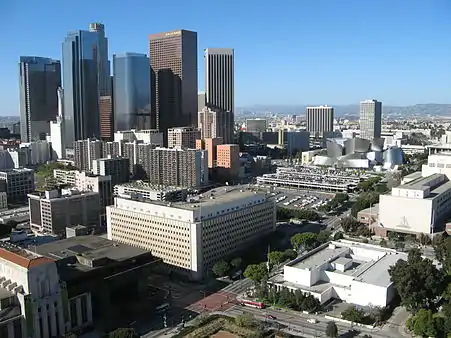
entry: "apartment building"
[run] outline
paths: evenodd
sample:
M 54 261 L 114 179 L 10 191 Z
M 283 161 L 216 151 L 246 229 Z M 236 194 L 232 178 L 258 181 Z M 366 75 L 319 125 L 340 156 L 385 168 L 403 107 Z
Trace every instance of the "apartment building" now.
M 217 146 L 224 143 L 222 138 L 207 138 L 205 139 L 196 140 L 196 149 L 202 149 L 207 151 L 207 158 L 208 168 L 212 168 L 216 167 L 217 153 Z
M 98 175 L 105 176 L 111 176 L 111 183 L 113 187 L 117 184 L 121 184 L 129 181 L 130 177 L 130 159 L 125 157 L 109 157 L 107 158 L 97 159 L 93 161 L 93 173 Z
M 274 201 L 268 199 L 264 193 L 228 187 L 224 187 L 206 193 L 188 202 L 173 203 L 153 201 L 142 201 L 126 198 L 116 197 L 114 205 L 107 207 L 107 227 L 108 239 L 136 246 L 150 251 L 165 263 L 176 271 L 186 274 L 194 280 L 201 279 L 212 265 L 219 260 L 229 256 L 275 230 L 276 218 L 276 207 Z
M 217 146 L 217 150 L 216 167 L 221 169 L 228 176 L 238 176 L 240 168 L 239 153 L 239 144 L 221 144 Z
M 198 112 L 198 126 L 201 131 L 201 139 L 210 138 L 215 138 L 222 137 L 227 144 L 233 142 L 234 134 L 234 116 L 233 112 L 229 111 L 224 111 L 217 108 L 205 107 Z
M 10 203 L 24 202 L 27 201 L 27 196 L 30 192 L 34 191 L 35 186 L 34 183 L 34 170 L 25 168 L 23 169 L 14 169 L 10 170 L 0 171 L 0 180 L 5 182 L 8 201 Z
M 64 189 L 60 191 L 56 190 L 39 193 L 29 194 L 30 224 L 32 231 L 39 233 L 59 235 L 64 235 L 67 227 L 78 225 L 94 226 L 98 226 L 100 221 L 100 200 L 99 193 L 91 191 L 81 192 L 74 189 Z
M 191 149 L 195 148 L 197 139 L 200 139 L 201 133 L 199 129 L 194 127 L 179 127 L 173 128 L 168 129 L 168 148 L 172 148 L 176 147 L 185 149 Z
M 98 140 L 93 140 L 89 139 L 74 141 L 74 166 L 83 171 L 91 171 L 92 167 L 92 161 L 99 158 L 103 158 L 103 150 L 105 142 Z
M 163 146 L 164 140 L 163 133 L 156 129 L 148 129 L 144 130 L 130 129 L 132 130 L 118 131 L 114 133 L 114 141 L 117 142 L 125 141 L 126 142 L 141 141 L 145 143 L 149 143 L 154 144 L 158 146 Z

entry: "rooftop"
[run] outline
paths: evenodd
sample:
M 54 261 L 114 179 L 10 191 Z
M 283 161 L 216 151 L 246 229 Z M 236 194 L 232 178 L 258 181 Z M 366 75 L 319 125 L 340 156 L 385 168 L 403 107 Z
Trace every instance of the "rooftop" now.
M 13 244 L 6 242 L 0 242 L 0 259 L 2 259 L 24 268 L 29 269 L 40 265 L 49 263 L 54 262 L 54 260 L 46 257 L 43 257 L 32 252 L 21 248 Z
M 440 179 L 444 179 L 445 175 L 443 174 L 436 173 L 426 177 L 419 177 L 407 183 L 400 185 L 399 188 L 404 189 L 416 189 L 420 190 L 424 187 L 426 186 L 431 187 L 431 185 L 435 180 Z M 433 184 L 436 185 L 438 184 Z
M 157 185 L 142 181 L 133 181 L 131 182 L 125 183 L 117 185 L 117 187 L 123 187 L 139 189 L 149 191 L 158 191 L 165 192 L 182 190 L 186 190 L 185 188 L 173 186 Z

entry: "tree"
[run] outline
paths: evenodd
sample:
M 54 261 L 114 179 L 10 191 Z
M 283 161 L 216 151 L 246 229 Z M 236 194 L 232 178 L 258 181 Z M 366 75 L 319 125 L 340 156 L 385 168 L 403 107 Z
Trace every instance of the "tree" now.
M 248 265 L 243 275 L 247 278 L 251 279 L 252 280 L 257 283 L 261 282 L 262 280 L 268 276 L 268 274 L 267 267 L 265 263 L 262 263 L 258 264 L 254 264 Z
M 283 253 L 279 251 L 274 251 L 269 253 L 268 254 L 268 259 L 271 264 L 277 264 L 275 265 L 282 263 L 285 259 L 284 253 Z
M 336 338 L 338 335 L 338 329 L 336 323 L 332 321 L 331 321 L 327 323 L 326 332 L 325 332 L 327 337 L 334 338 Z
M 232 259 L 230 263 L 231 266 L 236 269 L 240 268 L 242 264 L 242 259 L 239 257 Z
M 346 217 L 343 217 L 341 220 L 341 226 L 343 229 L 345 233 L 353 233 L 357 231 L 362 225 L 353 217 L 348 217 L 350 216 Z
M 317 241 L 320 243 L 325 243 L 329 241 L 330 239 L 331 234 L 330 230 L 322 230 L 318 233 L 317 237 Z
M 344 236 L 342 232 L 340 231 L 339 231 L 335 233 L 333 237 L 333 240 L 339 240 L 344 238 Z
M 137 333 L 133 328 L 119 328 L 114 331 L 110 332 L 108 336 L 110 338 L 138 338 L 140 337 Z
M 287 249 L 284 251 L 284 255 L 286 258 L 287 259 L 293 260 L 294 259 L 297 257 L 297 253 L 293 250 L 291 249 Z
M 417 249 L 412 249 L 409 252 L 407 261 L 401 259 L 396 262 L 396 264 L 389 268 L 389 273 L 396 289 L 401 299 L 402 304 L 406 306 L 409 310 L 418 310 L 421 308 L 434 308 L 436 299 L 443 291 L 444 279 L 443 272 L 438 270 L 430 260 L 421 258 L 421 252 Z
M 443 235 L 438 236 L 434 238 L 434 242 L 433 244 L 436 258 L 442 265 L 445 270 L 448 274 L 451 274 L 451 237 L 449 236 L 445 233 L 443 233 Z
M 421 309 L 413 316 L 412 316 L 408 324 L 408 328 L 414 333 L 419 336 L 424 337 L 435 337 L 439 336 L 439 332 L 441 328 L 439 328 L 439 322 L 435 319 L 432 310 Z
M 220 260 L 213 265 L 212 270 L 215 275 L 219 277 L 222 277 L 227 275 L 227 274 L 230 270 L 230 264 L 227 262 L 223 260 Z
M 317 242 L 317 235 L 313 233 L 308 232 L 306 233 L 300 233 L 295 235 L 291 237 L 291 245 L 292 243 L 294 250 L 298 250 L 302 247 L 306 249 L 307 250 L 314 248 L 314 247 Z
M 345 310 L 341 313 L 342 318 L 349 321 L 359 323 L 364 323 L 366 316 L 364 311 L 356 308 L 354 306 L 350 306 Z
M 250 328 L 254 326 L 255 326 L 256 322 L 253 315 L 249 313 L 245 312 L 245 313 L 239 315 L 235 317 L 235 322 L 238 326 L 243 327 Z

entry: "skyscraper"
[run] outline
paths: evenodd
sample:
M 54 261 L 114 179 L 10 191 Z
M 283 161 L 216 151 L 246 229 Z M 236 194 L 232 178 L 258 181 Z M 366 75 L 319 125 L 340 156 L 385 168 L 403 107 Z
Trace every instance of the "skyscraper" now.
M 233 143 L 234 121 L 234 69 L 234 50 L 230 48 L 209 48 L 204 50 L 205 72 L 205 85 L 206 105 L 218 111 L 227 112 L 217 116 L 221 118 L 217 121 L 220 130 L 224 130 L 223 134 L 217 137 L 223 137 L 225 143 Z
M 307 107 L 306 110 L 307 131 L 308 131 L 312 134 L 318 133 L 319 135 L 323 135 L 323 133 L 331 132 L 333 131 L 334 113 L 334 108 L 327 106 L 317 106 L 315 107 Z
M 197 90 L 198 86 L 197 77 L 197 33 L 192 31 L 182 30 L 178 30 L 169 32 L 149 35 L 149 51 L 151 70 L 151 88 L 152 128 L 158 128 L 166 134 L 168 128 L 183 126 L 193 126 L 197 125 Z
M 373 99 L 371 100 L 365 100 L 360 102 L 360 138 L 370 140 L 381 137 L 381 128 L 382 106 L 382 102 Z
M 212 107 L 205 107 L 198 112 L 198 126 L 201 131 L 201 138 L 216 138 L 221 137 L 223 141 L 229 143 L 233 143 L 233 135 L 234 131 L 233 114 L 231 111 L 224 111 L 224 110 Z
M 113 77 L 114 109 L 115 119 L 114 117 L 115 131 L 121 131 L 133 129 L 148 129 L 151 127 L 150 118 L 150 108 L 151 96 L 150 81 L 151 83 L 149 58 L 145 54 L 131 53 L 126 53 L 122 54 L 117 54 L 113 55 Z
M 108 95 L 110 87 L 110 79 L 108 67 L 108 55 L 107 40 L 105 36 L 104 28 L 102 24 L 90 24 L 90 31 L 80 30 L 68 34 L 62 46 L 63 54 L 63 81 L 65 116 L 65 128 L 66 146 L 71 147 L 74 141 L 91 137 L 100 137 L 99 108 L 99 99 L 101 95 Z
M 59 87 L 57 91 L 58 103 L 58 114 L 55 121 L 50 121 L 50 135 L 53 152 L 52 157 L 57 157 L 53 159 L 60 159 L 65 158 L 65 151 L 66 149 L 64 133 L 64 124 L 63 115 L 64 117 L 63 90 Z
M 60 61 L 54 60 L 47 58 L 31 56 L 21 56 L 19 66 L 20 77 L 19 81 L 20 85 L 20 118 L 21 136 L 22 142 L 29 142 L 39 139 L 45 139 L 45 135 L 50 132 L 50 121 L 55 120 L 58 112 L 58 102 L 57 91 L 61 84 L 61 66 Z

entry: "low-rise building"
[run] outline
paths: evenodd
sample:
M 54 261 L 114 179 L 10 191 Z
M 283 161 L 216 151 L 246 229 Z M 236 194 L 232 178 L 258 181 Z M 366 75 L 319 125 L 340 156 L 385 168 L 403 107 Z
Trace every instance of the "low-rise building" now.
M 200 279 L 213 264 L 256 241 L 263 236 L 274 231 L 276 220 L 276 209 L 274 201 L 267 198 L 264 193 L 250 190 L 242 190 L 230 187 L 222 187 L 203 194 L 186 202 L 177 202 L 138 201 L 131 199 L 116 197 L 113 206 L 107 207 L 107 231 L 109 239 L 136 246 L 151 251 L 165 263 L 176 271 L 186 274 L 193 279 Z
M 388 271 L 399 259 L 407 260 L 407 254 L 398 252 L 395 250 L 358 242 L 342 240 L 327 243 L 307 253 L 285 265 L 283 273 L 270 278 L 268 282 L 270 286 L 277 289 L 286 288 L 292 291 L 299 290 L 304 293 L 311 294 L 323 304 L 333 298 L 361 306 L 373 306 L 386 307 L 392 300 L 396 293 Z
M 142 199 L 158 201 L 179 202 L 185 201 L 188 193 L 187 189 L 178 187 L 165 186 L 159 185 L 153 185 L 149 183 L 141 181 L 132 181 L 134 182 L 126 183 L 114 186 L 114 195 L 121 197 L 129 198 L 134 199 Z

